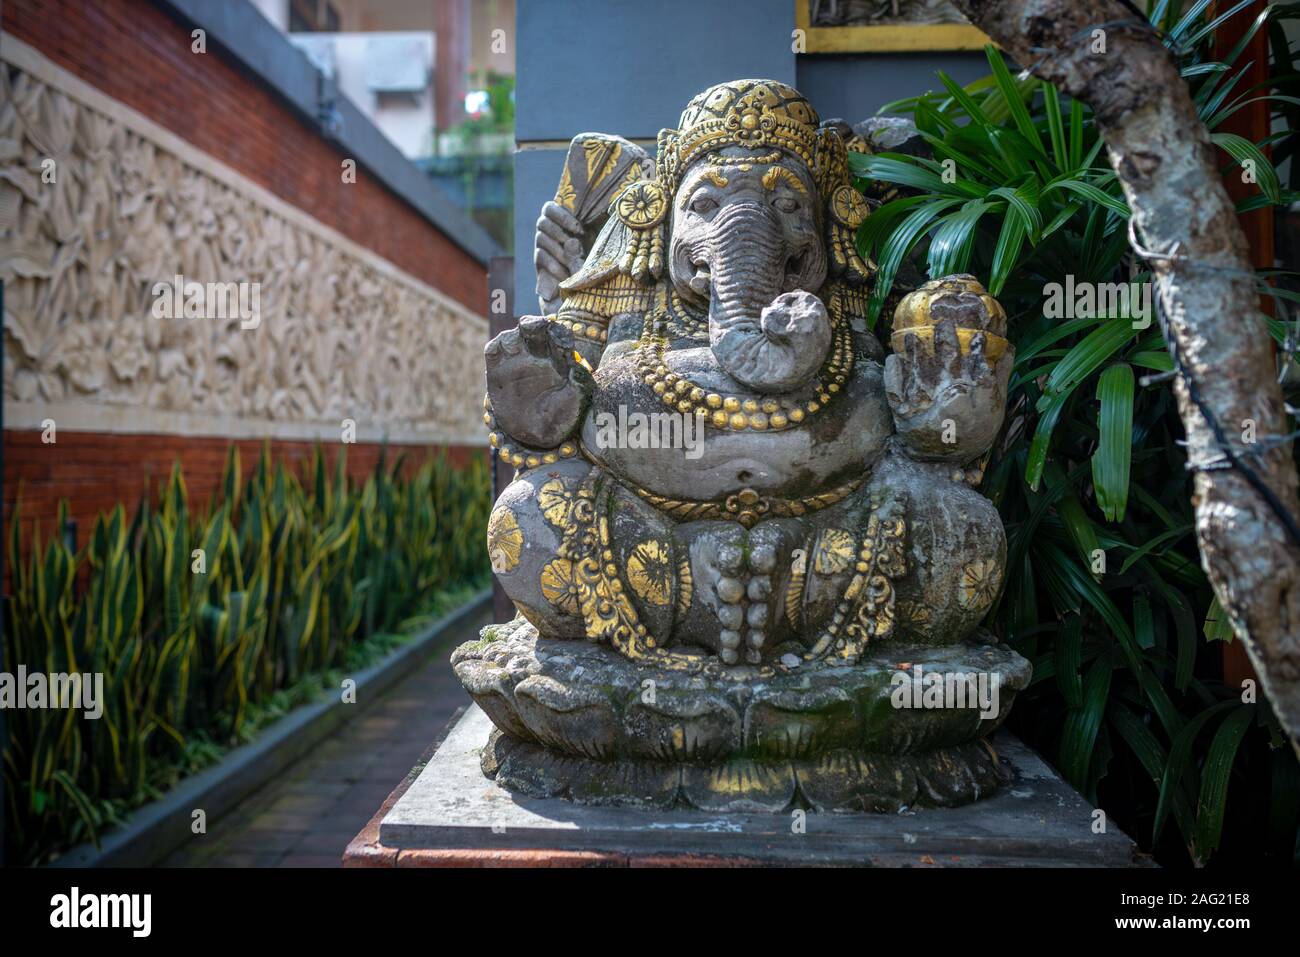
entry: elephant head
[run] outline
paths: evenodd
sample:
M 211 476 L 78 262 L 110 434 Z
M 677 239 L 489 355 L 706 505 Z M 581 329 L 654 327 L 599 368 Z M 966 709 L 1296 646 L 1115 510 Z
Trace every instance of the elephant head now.
M 812 378 L 824 361 L 831 342 L 831 325 L 823 304 L 809 291 L 821 288 L 828 270 L 816 182 L 802 163 L 780 152 L 757 158 L 743 149 L 732 147 L 700 159 L 685 171 L 674 198 L 670 222 L 669 271 L 679 295 L 708 309 L 710 345 L 719 365 L 736 380 L 757 391 L 771 393 L 792 391 Z

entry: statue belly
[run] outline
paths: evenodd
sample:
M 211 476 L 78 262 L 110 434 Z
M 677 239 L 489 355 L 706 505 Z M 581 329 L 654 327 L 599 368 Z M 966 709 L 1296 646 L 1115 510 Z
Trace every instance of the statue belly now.
M 870 361 L 859 362 L 851 379 L 825 410 L 809 416 L 797 426 L 775 431 L 717 429 L 710 425 L 683 430 L 683 416 L 670 410 L 629 364 L 618 360 L 596 372 L 597 389 L 582 430 L 582 441 L 590 457 L 626 483 L 659 496 L 681 500 L 712 501 L 747 488 L 770 496 L 803 497 L 829 490 L 867 473 L 878 459 L 893 428 L 883 389 L 881 367 Z M 638 444 L 652 432 L 666 436 L 665 420 L 650 417 L 667 413 L 679 421 L 672 424 L 676 447 L 642 447 Z M 732 393 L 740 390 L 713 379 L 705 368 L 687 373 L 702 387 Z

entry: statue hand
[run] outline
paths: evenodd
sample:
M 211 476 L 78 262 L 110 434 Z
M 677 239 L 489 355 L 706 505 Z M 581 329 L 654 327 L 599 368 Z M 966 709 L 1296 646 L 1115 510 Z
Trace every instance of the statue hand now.
M 551 315 L 560 305 L 559 284 L 580 269 L 586 257 L 583 246 L 584 230 L 582 223 L 566 209 L 555 201 L 548 201 L 542 208 L 542 214 L 537 221 L 535 240 L 535 264 L 537 271 L 536 289 L 544 312 Z
M 1015 353 L 1010 348 L 992 364 L 987 357 L 988 335 L 981 331 L 972 336 L 968 351 L 963 354 L 954 320 L 948 317 L 934 325 L 932 350 L 915 332 L 908 331 L 903 334 L 903 352 L 887 356 L 883 381 L 899 434 L 918 459 L 968 462 L 987 451 L 1000 429 L 1005 410 L 1006 387 Z
M 522 318 L 517 328 L 504 331 L 489 342 L 485 349 L 488 392 L 498 426 L 510 436 L 527 445 L 539 448 L 553 448 L 572 435 L 580 422 L 591 383 L 590 374 L 573 360 L 574 342 L 572 331 L 537 315 Z

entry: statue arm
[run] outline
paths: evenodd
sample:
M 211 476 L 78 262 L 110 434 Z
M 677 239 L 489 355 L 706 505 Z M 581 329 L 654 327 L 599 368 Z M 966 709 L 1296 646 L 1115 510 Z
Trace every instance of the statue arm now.
M 589 402 L 593 383 L 589 369 L 577 359 L 573 333 L 563 325 L 539 316 L 522 318 L 518 327 L 499 333 L 485 348 L 489 412 L 493 429 L 519 444 L 539 450 L 553 449 L 576 435 Z
M 897 431 L 911 458 L 964 466 L 987 453 L 1001 428 L 1005 412 L 1007 386 L 1014 361 L 1014 348 L 992 328 L 1005 330 L 1002 308 L 970 277 L 949 277 L 927 285 L 899 306 L 892 343 L 895 351 L 886 358 L 884 384 Z M 908 322 L 910 309 L 912 318 L 921 315 L 927 322 L 913 325 Z
M 629 182 L 650 177 L 654 163 L 640 147 L 618 136 L 598 133 L 583 133 L 574 137 L 569 146 L 554 199 L 545 203 L 536 224 L 534 258 L 537 275 L 536 289 L 543 314 L 552 315 L 558 311 L 563 301 L 562 283 L 579 272 L 609 217 L 609 203 L 615 193 Z
M 537 273 L 536 289 L 542 309 L 546 314 L 556 313 L 561 303 L 560 284 L 580 269 L 588 251 L 583 224 L 568 210 L 552 199 L 544 204 L 536 224 L 534 262 Z

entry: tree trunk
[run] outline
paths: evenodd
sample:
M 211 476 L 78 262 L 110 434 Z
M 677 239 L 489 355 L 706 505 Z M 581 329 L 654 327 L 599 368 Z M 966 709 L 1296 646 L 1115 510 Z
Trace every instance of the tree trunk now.
M 954 0 L 965 15 L 1038 76 L 1091 106 L 1130 208 L 1139 241 L 1151 252 L 1160 304 L 1167 319 L 1165 337 L 1187 373 L 1174 382 L 1191 466 L 1196 469 L 1193 496 L 1198 544 L 1207 575 L 1259 675 L 1264 691 L 1300 755 L 1300 545 L 1292 536 L 1300 516 L 1295 466 L 1286 445 L 1243 460 L 1258 475 L 1258 487 L 1238 468 L 1205 468 L 1224 460 L 1224 447 L 1201 410 L 1208 411 L 1237 457 L 1262 449 L 1245 435 L 1252 422 L 1256 438 L 1285 434 L 1286 418 L 1271 342 L 1261 318 L 1253 279 L 1234 270 L 1251 271 L 1246 241 L 1217 168 L 1212 146 L 1172 55 L 1133 9 L 1113 0 Z M 1093 52 L 1097 29 L 1104 31 L 1105 52 Z M 1289 530 L 1278 509 L 1292 522 Z

